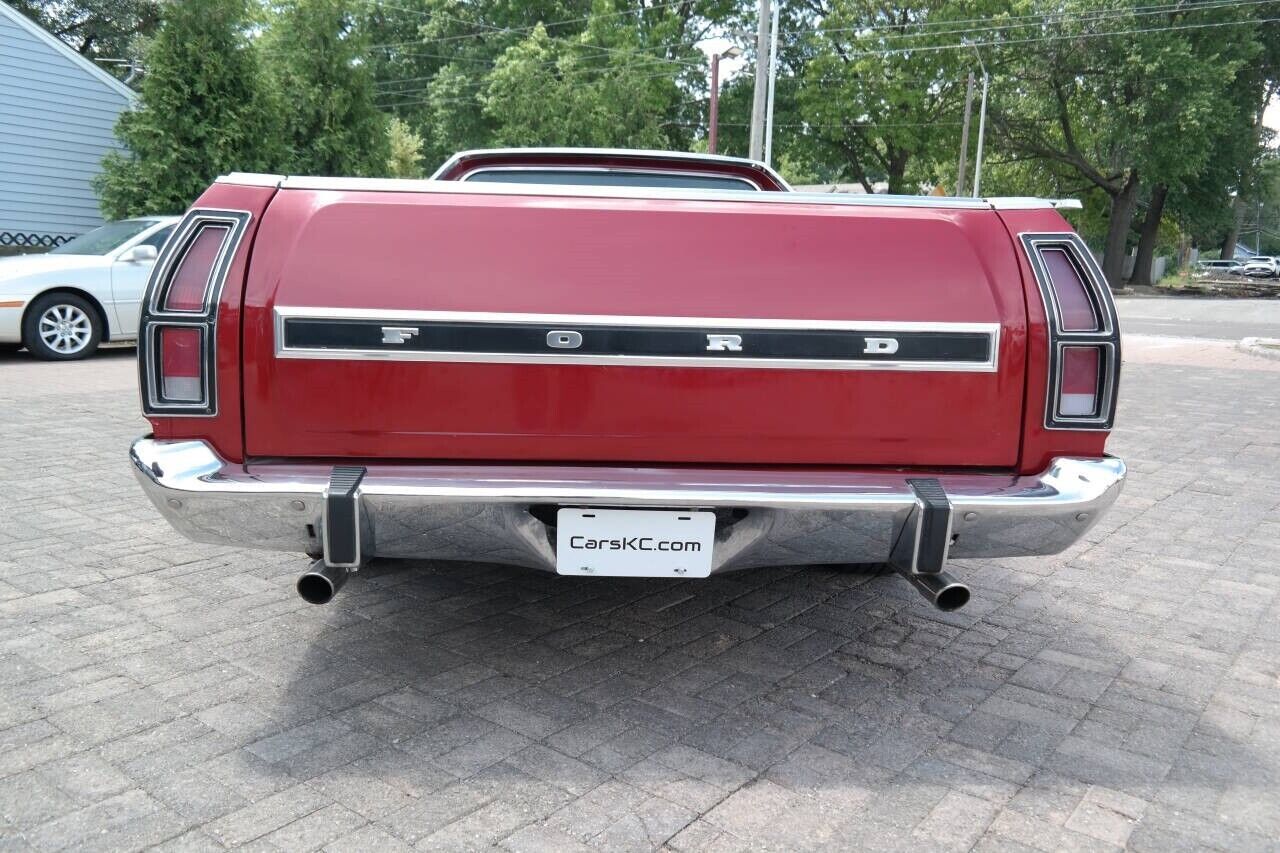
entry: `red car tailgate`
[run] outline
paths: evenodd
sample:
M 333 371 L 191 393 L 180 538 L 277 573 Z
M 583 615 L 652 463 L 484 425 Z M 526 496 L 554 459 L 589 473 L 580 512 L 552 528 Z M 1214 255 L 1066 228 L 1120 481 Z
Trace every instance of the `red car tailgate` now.
M 870 205 L 486 193 L 286 189 L 273 199 L 256 240 L 244 301 L 244 416 L 247 453 L 258 457 L 531 460 L 1013 467 L 1019 457 L 1026 357 L 1026 311 L 1020 270 L 1010 237 L 993 210 L 981 208 Z M 681 349 L 669 358 L 631 358 L 587 346 L 577 352 L 542 342 L 547 329 L 589 334 L 602 317 L 623 330 L 607 340 L 631 345 L 646 335 L 692 332 L 699 352 Z M 912 348 L 912 331 L 955 332 L 959 324 L 990 329 L 995 352 L 985 367 L 944 354 L 938 362 L 901 362 L 888 347 Z M 818 347 L 837 366 L 802 357 L 783 368 L 748 365 L 755 347 L 767 344 L 757 329 L 785 329 L 775 346 Z M 538 350 L 493 357 L 496 326 L 534 341 Z M 362 324 L 381 336 L 373 345 L 348 346 L 343 335 Z M 422 352 L 423 340 L 448 333 L 452 352 L 443 357 Z M 322 317 L 329 326 L 292 330 L 288 317 Z M 748 359 L 737 364 L 707 364 L 720 357 Z M 455 323 L 443 332 L 430 323 Z

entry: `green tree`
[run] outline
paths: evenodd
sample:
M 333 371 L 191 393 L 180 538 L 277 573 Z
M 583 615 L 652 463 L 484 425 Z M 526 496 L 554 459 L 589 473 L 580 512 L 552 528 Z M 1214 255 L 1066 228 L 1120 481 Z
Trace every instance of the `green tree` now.
M 1141 12 L 1132 0 L 1121 5 L 1093 0 L 1071 0 L 1052 27 L 1009 27 L 1000 37 L 1007 45 L 991 47 L 992 63 L 998 70 L 992 108 L 993 126 L 1001 143 L 1025 155 L 1055 164 L 1104 192 L 1109 202 L 1102 268 L 1112 286 L 1120 284 L 1125 256 L 1144 181 L 1151 187 L 1178 187 L 1205 167 L 1222 118 L 1222 92 L 1259 49 L 1247 27 L 1232 27 L 1230 37 L 1189 26 L 1230 21 L 1245 14 L 1235 9 L 1196 10 L 1192 5 L 1156 15 Z M 1160 221 L 1156 216 L 1148 232 L 1153 237 Z
M 387 129 L 389 153 L 386 168 L 388 176 L 396 178 L 418 178 L 423 176 L 421 167 L 423 140 L 404 120 L 394 117 L 388 123 Z
M 161 13 L 161 0 L 9 0 L 10 5 L 31 18 L 81 54 L 90 58 L 139 59 L 142 40 L 151 35 L 159 24 Z M 120 76 L 126 76 L 130 70 L 128 63 L 105 66 Z
M 459 149 L 490 146 L 517 139 L 544 144 L 563 139 L 569 144 L 642 144 L 687 149 L 705 123 L 705 102 L 696 96 L 705 91 L 706 59 L 694 43 L 741 5 L 740 0 L 690 0 L 686 3 L 646 3 L 641 0 L 594 0 L 586 10 L 580 0 L 535 0 L 519 3 L 493 0 L 459 3 L 454 0 L 400 0 L 396 9 L 373 7 L 368 16 L 375 45 L 369 61 L 378 78 L 379 105 L 409 122 L 426 139 L 427 158 L 438 162 Z M 417 41 L 405 39 L 411 29 Z
M 893 7 L 871 0 L 830 0 L 821 7 L 821 24 L 809 37 L 812 49 L 800 75 L 798 101 L 801 118 L 808 130 L 803 145 L 813 158 L 841 162 L 839 178 L 856 180 L 869 189 L 875 180 L 886 179 L 890 193 L 916 193 L 921 183 L 939 179 L 932 167 L 943 154 L 953 152 L 957 147 L 964 87 L 960 80 L 972 56 L 953 50 L 912 50 L 955 41 L 955 34 L 931 35 L 936 30 L 950 31 L 945 25 L 956 5 L 939 0 Z
M 363 59 L 367 47 L 345 0 L 284 0 L 272 15 L 264 42 L 281 107 L 284 140 L 288 150 L 285 172 L 304 174 L 373 176 L 384 174 L 389 153 L 386 120 L 375 105 L 373 77 Z
M 497 61 L 480 100 L 492 128 L 490 141 L 499 146 L 563 146 L 665 148 L 689 143 L 683 130 L 665 123 L 673 102 L 682 96 L 674 80 L 683 67 L 673 64 L 659 77 L 633 72 L 629 54 L 602 60 L 582 55 L 575 45 L 556 44 L 540 24 L 525 40 L 507 50 Z M 633 32 L 615 30 L 614 35 L 633 36 Z M 619 47 L 621 42 L 613 38 L 610 47 Z
M 263 89 L 256 51 L 247 38 L 249 20 L 246 0 L 202 0 L 164 3 L 163 20 L 145 55 L 147 73 L 142 82 L 139 108 L 122 114 L 117 126 L 117 135 L 129 151 L 108 154 L 96 183 L 104 214 L 109 218 L 151 213 L 173 213 L 184 209 L 220 174 L 232 171 L 267 171 L 277 167 L 280 157 L 275 141 L 279 136 L 273 108 Z

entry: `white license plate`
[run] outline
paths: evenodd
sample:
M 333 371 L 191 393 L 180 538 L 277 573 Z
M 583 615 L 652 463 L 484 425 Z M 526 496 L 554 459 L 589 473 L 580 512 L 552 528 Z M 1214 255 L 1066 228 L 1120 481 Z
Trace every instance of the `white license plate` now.
M 557 513 L 557 572 L 562 575 L 597 576 L 704 578 L 710 575 L 715 529 L 715 513 L 702 511 L 630 510 L 562 508 Z

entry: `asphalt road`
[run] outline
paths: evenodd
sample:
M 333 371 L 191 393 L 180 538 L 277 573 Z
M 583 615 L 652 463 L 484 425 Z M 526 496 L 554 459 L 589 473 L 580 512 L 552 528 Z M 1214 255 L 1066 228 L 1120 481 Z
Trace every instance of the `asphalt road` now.
M 1122 329 L 1124 333 L 1229 340 L 1238 340 L 1245 337 L 1280 337 L 1280 300 L 1134 297 L 1116 299 Z

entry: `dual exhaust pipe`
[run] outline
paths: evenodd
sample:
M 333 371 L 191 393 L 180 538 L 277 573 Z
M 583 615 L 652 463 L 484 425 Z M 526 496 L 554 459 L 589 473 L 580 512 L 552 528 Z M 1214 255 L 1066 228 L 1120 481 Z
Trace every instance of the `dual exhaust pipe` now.
M 935 607 L 941 611 L 948 612 L 958 610 L 970 600 L 970 589 L 945 572 L 921 573 L 895 565 L 895 569 L 907 580 Z M 344 567 L 326 566 L 321 560 L 317 560 L 308 571 L 301 575 L 296 584 L 299 595 L 307 602 L 317 605 L 327 604 L 333 599 L 349 578 L 349 570 Z
M 959 609 L 967 604 L 970 598 L 969 588 L 944 571 L 929 573 L 920 573 L 894 565 L 895 570 L 905 578 L 927 600 L 937 609 L 944 612 L 951 612 Z
M 321 605 L 329 603 L 346 582 L 349 576 L 349 571 L 346 567 L 329 566 L 324 564 L 323 560 L 316 560 L 308 570 L 299 577 L 296 586 L 299 595 L 309 604 Z
M 906 579 L 937 609 L 948 613 L 963 607 L 970 599 L 970 589 L 943 571 L 953 541 L 952 524 L 953 507 L 940 481 L 935 478 L 910 478 L 905 480 L 916 500 L 900 526 L 888 563 Z M 325 511 L 322 519 L 325 558 L 316 560 L 297 582 L 297 591 L 305 601 L 317 605 L 328 604 L 347 581 L 350 567 L 361 564 L 359 488 L 367 469 L 357 466 L 337 466 L 331 470 L 329 485 L 325 492 Z M 329 565 L 328 559 L 342 565 Z

